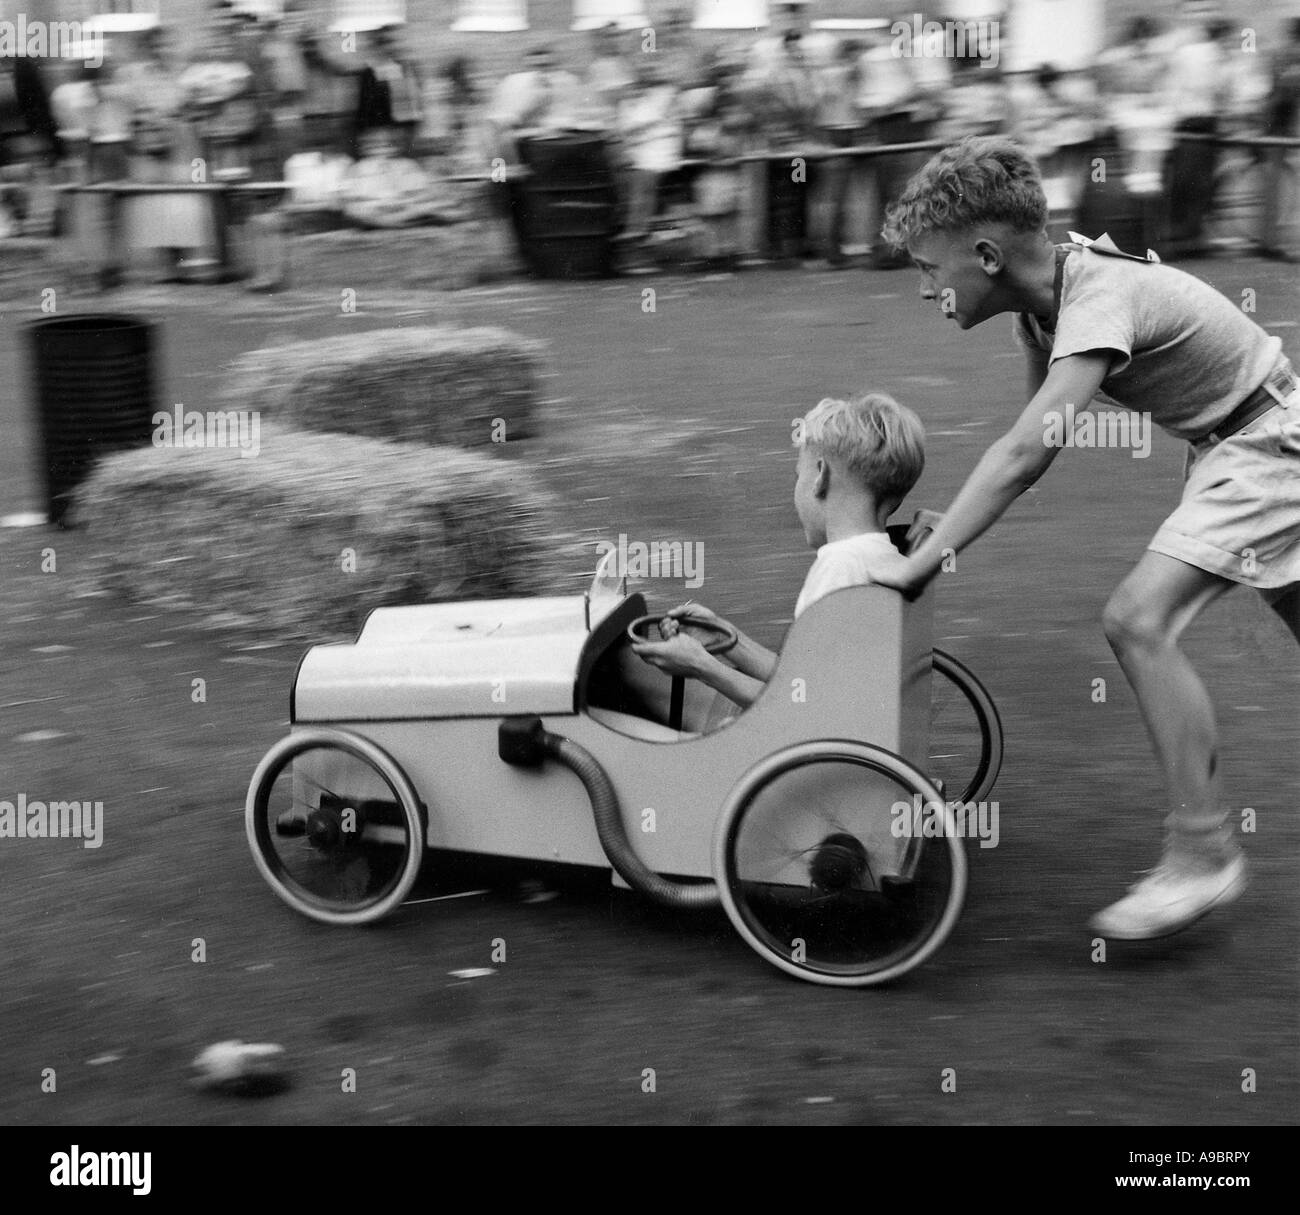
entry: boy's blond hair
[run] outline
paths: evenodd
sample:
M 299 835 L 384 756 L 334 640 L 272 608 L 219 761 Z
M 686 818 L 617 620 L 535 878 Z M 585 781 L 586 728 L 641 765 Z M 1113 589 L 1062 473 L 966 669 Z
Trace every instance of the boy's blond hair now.
M 794 435 L 795 446 L 840 462 L 878 502 L 901 502 L 919 479 L 924 467 L 924 428 L 918 416 L 883 392 L 868 392 L 845 400 L 825 398 L 806 414 Z
M 898 200 L 888 208 L 882 236 L 897 250 L 932 231 L 964 231 L 985 224 L 1007 224 L 1014 232 L 1033 233 L 1045 228 L 1049 211 L 1039 171 L 1034 161 L 1019 144 L 1007 138 L 969 136 L 937 153 L 910 180 Z

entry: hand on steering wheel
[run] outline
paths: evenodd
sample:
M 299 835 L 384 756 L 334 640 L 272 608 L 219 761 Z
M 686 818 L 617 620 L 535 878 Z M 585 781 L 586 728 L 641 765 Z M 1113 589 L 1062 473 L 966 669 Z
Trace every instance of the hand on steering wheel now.
M 636 645 L 655 641 L 643 632 L 651 626 L 657 626 L 661 639 L 668 640 L 675 636 L 680 628 L 687 627 L 714 634 L 710 640 L 696 639 L 706 652 L 713 654 L 726 653 L 738 643 L 737 631 L 716 617 L 693 616 L 676 608 L 673 614 L 653 614 L 637 618 L 627 628 L 627 638 Z M 675 674 L 672 676 L 669 727 L 680 731 L 682 727 L 685 681 L 684 676 Z
M 738 643 L 738 635 L 735 629 L 715 616 L 695 615 L 677 608 L 671 613 L 645 615 L 634 620 L 627 628 L 627 638 L 637 644 L 671 639 L 682 625 L 714 634 L 711 640 L 697 638 L 705 650 L 712 654 L 726 653 Z M 645 630 L 652 626 L 658 626 L 659 638 L 646 635 Z

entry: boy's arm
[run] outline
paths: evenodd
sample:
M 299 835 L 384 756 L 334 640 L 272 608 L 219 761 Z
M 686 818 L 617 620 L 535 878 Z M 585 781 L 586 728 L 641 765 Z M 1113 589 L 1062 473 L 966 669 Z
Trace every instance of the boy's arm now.
M 747 706 L 755 700 L 764 685 L 764 681 L 750 676 L 736 669 L 709 652 L 693 637 L 683 631 L 664 641 L 652 642 L 634 642 L 631 647 L 634 654 L 670 675 L 696 679 L 724 695 L 739 705 Z
M 714 658 L 712 662 L 703 668 L 698 676 L 699 680 L 739 705 L 746 707 L 752 704 L 764 687 L 767 680 L 755 677 Z
M 723 660 L 742 673 L 764 682 L 771 677 L 776 665 L 777 655 L 751 638 L 728 620 L 721 617 L 704 605 L 689 601 L 668 612 L 669 617 L 687 616 L 694 614 L 703 619 L 715 621 L 734 630 L 738 636 L 737 644 L 722 656 Z
M 1064 416 L 1066 404 L 1073 404 L 1076 410 L 1088 408 L 1109 368 L 1112 356 L 1108 350 L 1097 350 L 1065 357 L 1052 364 L 1040 388 L 1011 429 L 988 448 L 947 512 L 928 538 L 911 557 L 891 559 L 872 573 L 874 581 L 908 591 L 925 584 L 940 568 L 945 550 L 960 551 L 990 527 L 1019 495 L 1035 483 L 1058 454 L 1059 447 L 1045 443 L 1046 418 L 1052 411 Z
M 737 671 L 762 683 L 770 679 L 776 668 L 777 654 L 758 643 L 737 629 L 738 640 L 737 645 L 723 656 Z
M 1026 348 L 1027 364 L 1027 386 L 1026 399 L 1032 402 L 1043 386 L 1048 374 L 1049 369 L 1048 352 L 1035 348 Z

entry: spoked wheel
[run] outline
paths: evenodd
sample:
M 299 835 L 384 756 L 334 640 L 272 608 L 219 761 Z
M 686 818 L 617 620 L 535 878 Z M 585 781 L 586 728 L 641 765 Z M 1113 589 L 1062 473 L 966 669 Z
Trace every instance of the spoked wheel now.
M 990 695 L 971 671 L 951 655 L 937 649 L 933 653 L 933 675 L 931 691 L 930 748 L 926 773 L 941 785 L 946 799 L 965 804 L 984 801 L 999 776 L 1003 755 L 1003 732 L 997 709 Z
M 285 902 L 309 917 L 332 924 L 360 924 L 380 919 L 405 899 L 418 875 L 424 854 L 426 834 L 424 808 L 405 774 L 384 751 L 364 738 L 340 730 L 317 729 L 293 733 L 270 749 L 253 776 L 246 804 L 246 830 L 255 861 L 262 875 Z
M 738 933 L 768 962 L 799 978 L 831 986 L 869 986 L 896 978 L 928 958 L 950 933 L 960 911 L 966 886 L 966 858 L 952 813 L 933 784 L 904 760 L 880 748 L 844 739 L 797 744 L 757 764 L 734 789 L 720 815 L 714 845 L 714 867 L 723 904 Z

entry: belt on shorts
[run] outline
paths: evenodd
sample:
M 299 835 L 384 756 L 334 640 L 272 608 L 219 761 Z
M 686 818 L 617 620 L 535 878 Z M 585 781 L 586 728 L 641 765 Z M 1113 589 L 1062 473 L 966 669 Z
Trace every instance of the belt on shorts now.
M 1282 359 L 1260 387 L 1230 413 L 1212 432 L 1190 442 L 1194 449 L 1203 450 L 1240 431 L 1265 413 L 1280 404 L 1284 404 L 1289 396 L 1300 387 L 1300 383 L 1288 359 Z

